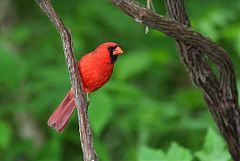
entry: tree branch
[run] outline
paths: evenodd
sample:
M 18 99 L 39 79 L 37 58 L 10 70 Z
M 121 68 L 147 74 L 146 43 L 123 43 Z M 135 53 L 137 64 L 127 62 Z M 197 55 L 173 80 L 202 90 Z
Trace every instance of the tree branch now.
M 174 19 L 167 18 L 150 11 L 133 0 L 111 0 L 116 6 L 131 17 L 136 21 L 164 33 L 172 38 L 176 39 L 180 57 L 188 72 L 193 82 L 203 93 L 211 113 L 226 141 L 227 141 L 228 147 L 233 159 L 236 161 L 240 161 L 240 114 L 238 102 L 238 97 L 235 74 L 232 63 L 226 51 L 209 39 L 199 33 L 192 30 L 185 10 L 183 0 L 165 0 L 165 4 L 168 10 L 169 16 Z M 218 67 L 219 73 L 219 78 L 215 75 L 210 66 L 206 60 L 207 57 L 212 60 Z
M 239 141 L 239 131 L 237 130 L 239 127 L 238 123 L 239 117 L 239 111 L 237 101 L 231 108 L 232 103 L 225 99 L 222 100 L 222 98 L 228 98 L 227 94 L 221 92 L 219 88 L 220 87 L 219 83 L 220 82 L 207 63 L 207 61 L 204 57 L 205 54 L 191 46 L 180 41 L 177 41 L 177 45 L 179 50 L 179 53 L 183 63 L 186 67 L 190 75 L 192 80 L 203 92 L 205 99 L 209 106 L 209 110 L 210 110 L 221 131 L 228 143 L 229 151 L 232 155 L 235 160 L 240 160 Z M 185 9 L 183 0 L 165 0 L 165 5 L 168 11 L 169 16 L 174 19 L 183 24 L 190 26 L 190 22 L 187 16 Z M 219 96 L 212 100 L 207 96 L 210 94 L 213 96 Z M 200 79 L 200 77 L 204 78 L 205 82 Z M 233 67 L 232 69 L 225 69 L 231 71 L 233 71 Z M 224 120 L 228 123 L 225 126 Z M 228 83 L 228 87 L 225 88 L 231 88 Z M 216 105 L 213 105 L 209 102 L 212 102 Z M 234 73 L 230 74 L 235 77 Z M 230 93 L 235 95 L 237 93 Z M 219 109 L 222 107 L 224 110 Z M 221 68 L 218 69 L 221 70 Z
M 81 81 L 80 76 L 77 65 L 75 61 L 71 35 L 70 31 L 65 26 L 53 8 L 50 2 L 50 0 L 36 0 L 37 3 L 45 14 L 47 15 L 49 19 L 54 25 L 58 31 L 61 37 L 63 45 L 65 58 L 69 73 L 72 86 L 72 90 L 74 93 L 75 100 L 75 104 L 77 109 L 79 126 L 79 131 L 82 149 L 83 153 L 84 161 L 98 161 L 95 150 L 94 151 L 92 133 L 90 128 L 88 116 L 87 111 L 88 105 L 85 98 L 81 88 Z

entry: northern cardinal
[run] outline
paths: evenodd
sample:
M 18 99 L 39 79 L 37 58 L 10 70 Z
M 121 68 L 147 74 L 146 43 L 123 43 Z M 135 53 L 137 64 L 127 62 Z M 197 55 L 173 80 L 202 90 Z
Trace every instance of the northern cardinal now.
M 94 91 L 98 89 L 104 85 L 110 78 L 112 74 L 114 66 L 115 61 L 116 62 L 118 55 L 123 53 L 122 49 L 119 47 L 117 43 L 112 42 L 108 42 L 100 45 L 92 52 L 89 53 L 82 57 L 78 62 L 78 67 L 82 82 L 82 86 L 83 92 L 84 92 L 88 95 L 89 93 Z M 70 90 L 63 100 L 54 112 L 50 117 L 48 121 L 48 126 L 52 127 L 55 129 L 59 132 L 63 131 L 68 122 L 69 119 L 75 108 L 75 103 L 74 96 L 71 90 Z

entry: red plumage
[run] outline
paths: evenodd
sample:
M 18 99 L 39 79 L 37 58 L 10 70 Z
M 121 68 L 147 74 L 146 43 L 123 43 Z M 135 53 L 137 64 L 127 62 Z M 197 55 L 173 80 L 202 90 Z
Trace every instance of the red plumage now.
M 110 78 L 112 74 L 114 66 L 114 64 L 116 60 L 118 55 L 123 53 L 122 49 L 119 47 L 117 43 L 112 42 L 108 42 L 100 45 L 92 52 L 84 56 L 78 61 L 78 65 L 79 71 L 82 81 L 82 88 L 84 92 L 88 94 L 102 87 Z M 53 128 L 60 132 L 64 130 L 65 126 L 66 126 L 71 115 L 75 108 L 75 103 L 73 94 L 71 89 L 61 103 L 50 117 L 48 121 L 48 125 Z

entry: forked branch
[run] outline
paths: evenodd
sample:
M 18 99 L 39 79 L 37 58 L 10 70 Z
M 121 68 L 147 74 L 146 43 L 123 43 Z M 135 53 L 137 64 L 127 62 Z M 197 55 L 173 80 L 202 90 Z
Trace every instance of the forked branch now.
M 165 4 L 169 15 L 172 19 L 161 16 L 142 6 L 133 0 L 111 0 L 113 4 L 114 4 L 124 12 L 134 19 L 135 21 L 143 24 L 164 33 L 170 37 L 176 39 L 180 57 L 188 72 L 194 84 L 202 91 L 211 113 L 219 129 L 227 142 L 229 151 L 235 161 L 240 161 L 240 114 L 238 102 L 238 97 L 235 74 L 231 60 L 226 51 L 206 37 L 197 32 L 193 31 L 190 27 L 190 22 L 185 11 L 183 0 L 165 0 Z M 214 62 L 218 67 L 220 76 L 218 78 L 206 60 L 206 57 Z

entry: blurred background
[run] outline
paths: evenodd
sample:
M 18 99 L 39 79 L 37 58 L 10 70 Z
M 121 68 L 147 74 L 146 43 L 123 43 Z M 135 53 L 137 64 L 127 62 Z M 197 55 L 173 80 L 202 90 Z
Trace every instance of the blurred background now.
M 151 29 L 147 36 L 144 32 L 145 28 L 135 22 L 106 0 L 52 0 L 52 4 L 66 25 L 72 31 L 75 53 L 77 60 L 84 54 L 93 50 L 101 43 L 109 41 L 118 42 L 126 54 L 119 57 L 111 80 L 101 89 L 90 95 L 91 99 L 89 110 L 90 119 L 94 137 L 95 147 L 100 161 L 231 161 L 227 150 L 226 145 L 218 131 L 203 99 L 201 92 L 193 86 L 184 67 L 180 62 L 175 46 L 175 41 L 161 33 Z M 64 58 L 61 40 L 56 30 L 33 0 L 18 1 L 14 0 L 0 0 L 0 161 L 82 161 L 82 155 L 79 138 L 77 116 L 76 111 L 72 116 L 68 125 L 63 133 L 58 133 L 47 125 L 48 118 L 64 97 L 70 87 L 69 77 Z M 238 77 L 239 77 L 240 35 L 240 0 L 227 1 L 221 0 L 189 0 L 185 1 L 187 10 L 194 29 L 209 37 L 227 50 L 231 57 Z M 163 1 L 154 0 L 156 12 L 166 16 Z M 146 5 L 146 0 L 140 0 L 142 4 Z

